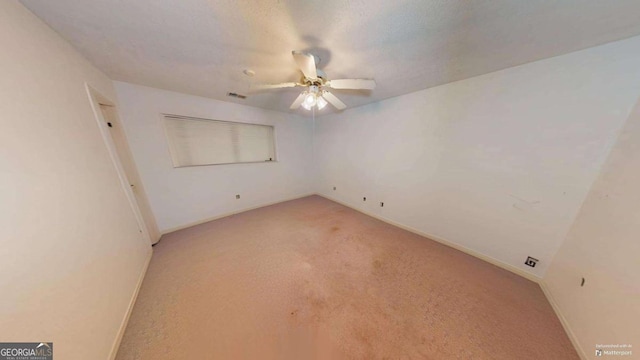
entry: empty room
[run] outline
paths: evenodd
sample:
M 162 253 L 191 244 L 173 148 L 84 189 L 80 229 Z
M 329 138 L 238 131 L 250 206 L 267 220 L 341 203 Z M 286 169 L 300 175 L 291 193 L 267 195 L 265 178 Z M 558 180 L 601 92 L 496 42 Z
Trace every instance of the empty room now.
M 640 359 L 640 15 L 640 0 L 565 0 L 406 1 L 182 0 L 0 0 L 0 104 L 2 127 L 0 134 L 0 360 L 303 359 Z

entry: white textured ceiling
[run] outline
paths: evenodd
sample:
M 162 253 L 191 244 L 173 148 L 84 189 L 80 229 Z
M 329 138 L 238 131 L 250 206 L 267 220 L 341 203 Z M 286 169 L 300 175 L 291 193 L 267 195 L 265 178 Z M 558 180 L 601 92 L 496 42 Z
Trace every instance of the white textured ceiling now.
M 67 39 L 88 58 L 113 79 L 269 109 L 289 112 L 289 106 L 299 92 L 299 88 L 251 94 L 245 101 L 226 97 L 227 92 L 247 93 L 250 82 L 279 82 L 300 80 L 291 54 L 292 50 L 308 50 L 321 58 L 320 66 L 330 78 L 375 78 L 379 87 L 370 92 L 334 91 L 350 108 L 399 95 L 640 34 L 640 0 L 430 0 L 414 1 L 392 0 L 257 0 L 253 1 L 235 0 L 21 0 L 25 5 Z M 248 67 L 257 74 L 251 79 L 241 72 Z M 329 105 L 321 113 L 333 111 Z

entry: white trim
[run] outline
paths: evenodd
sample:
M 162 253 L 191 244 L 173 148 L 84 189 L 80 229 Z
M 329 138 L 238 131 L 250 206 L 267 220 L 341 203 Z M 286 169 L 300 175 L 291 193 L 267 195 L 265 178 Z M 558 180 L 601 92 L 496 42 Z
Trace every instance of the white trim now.
M 359 209 L 355 208 L 349 204 L 323 194 L 317 194 L 317 195 L 325 198 L 382 221 L 392 225 L 416 234 L 450 247 L 480 259 L 516 274 L 536 283 L 539 283 L 543 280 L 539 277 L 523 270 L 494 258 L 471 249 L 440 237 L 432 235 L 381 216 Z
M 556 315 L 560 321 L 571 342 L 576 350 L 579 356 L 582 360 L 586 360 L 588 359 L 576 336 L 572 330 L 567 319 L 564 316 L 561 311 L 559 306 L 547 286 L 544 280 L 540 280 L 539 285 L 548 301 L 551 305 Z
M 127 198 L 143 238 L 150 244 L 154 244 L 149 233 L 147 225 L 138 206 L 137 201 L 133 193 L 123 167 L 121 163 L 109 131 L 106 127 L 106 123 L 100 109 L 100 104 L 105 103 L 108 105 L 115 106 L 115 103 L 105 97 L 87 83 L 85 83 L 86 90 L 93 113 L 104 142 L 121 183 L 124 192 Z
M 161 235 L 165 235 L 173 232 L 187 228 L 205 223 L 215 220 L 233 215 L 252 210 L 281 203 L 306 197 L 318 194 L 314 193 L 305 194 L 282 200 L 262 204 L 225 213 L 193 222 L 178 226 L 170 228 L 166 230 L 161 230 Z
M 115 340 L 112 347 L 109 358 L 110 360 L 114 360 L 117 354 L 132 312 L 140 290 L 145 276 L 147 272 L 153 253 L 153 249 L 150 249 L 149 254 L 147 258 L 144 266 L 139 276 L 138 282 L 136 286 L 135 290 L 131 299 L 126 313 L 122 321 Z

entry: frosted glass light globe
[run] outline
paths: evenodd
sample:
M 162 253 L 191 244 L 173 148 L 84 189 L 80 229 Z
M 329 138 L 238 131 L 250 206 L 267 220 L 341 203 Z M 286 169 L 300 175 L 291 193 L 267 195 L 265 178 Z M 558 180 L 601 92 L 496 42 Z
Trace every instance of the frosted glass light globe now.
M 327 104 L 327 101 L 321 96 L 317 98 L 317 104 L 318 110 L 322 110 Z
M 306 96 L 304 102 L 304 103 L 310 107 L 313 107 L 316 103 L 316 98 L 315 94 L 311 93 L 307 95 Z

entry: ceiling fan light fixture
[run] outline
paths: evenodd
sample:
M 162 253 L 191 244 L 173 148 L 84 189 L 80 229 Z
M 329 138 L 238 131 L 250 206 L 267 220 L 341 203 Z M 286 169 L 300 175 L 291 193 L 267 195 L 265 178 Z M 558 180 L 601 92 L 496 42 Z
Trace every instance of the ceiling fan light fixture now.
M 373 90 L 376 86 L 374 79 L 339 79 L 329 80 L 326 75 L 322 70 L 317 69 L 319 58 L 313 54 L 297 51 L 292 51 L 293 57 L 299 69 L 303 76 L 299 82 L 292 82 L 276 84 L 254 84 L 250 86 L 250 90 L 254 91 L 298 87 L 305 87 L 308 89 L 303 91 L 298 95 L 289 108 L 291 110 L 295 110 L 301 107 L 308 111 L 317 108 L 321 110 L 330 104 L 338 110 L 344 110 L 347 106 L 337 97 L 332 93 L 324 89 Z
M 317 99 L 317 104 L 318 110 L 322 110 L 327 104 L 327 101 L 321 96 L 320 95 Z
M 317 101 L 316 96 L 316 95 L 317 94 L 309 92 L 305 97 L 303 105 L 304 104 L 308 106 L 311 107 L 315 106 Z

